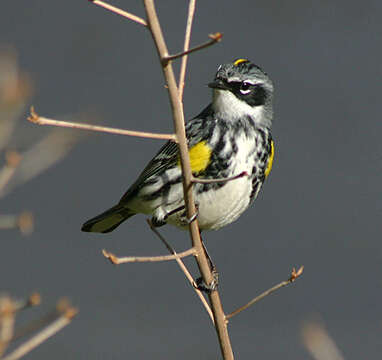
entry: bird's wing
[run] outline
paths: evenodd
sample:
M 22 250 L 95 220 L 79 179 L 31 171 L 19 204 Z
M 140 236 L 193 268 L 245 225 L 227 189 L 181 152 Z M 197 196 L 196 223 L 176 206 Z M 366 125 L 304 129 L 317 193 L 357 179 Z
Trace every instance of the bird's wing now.
M 172 141 L 167 141 L 164 145 L 144 169 L 135 182 L 127 191 L 120 200 L 120 202 L 126 202 L 128 199 L 135 191 L 140 189 L 152 177 L 161 173 L 167 169 L 174 167 L 177 163 L 179 158 L 178 145 Z M 203 130 L 203 126 L 204 120 L 199 118 L 195 118 L 186 123 L 186 135 L 189 148 L 202 141 L 205 133 Z

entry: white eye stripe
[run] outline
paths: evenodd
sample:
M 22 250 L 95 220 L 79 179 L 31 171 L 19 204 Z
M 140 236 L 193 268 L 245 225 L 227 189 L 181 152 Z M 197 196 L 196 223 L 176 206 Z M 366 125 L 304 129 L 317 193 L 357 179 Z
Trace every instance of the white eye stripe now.
M 246 94 L 250 93 L 251 91 L 251 89 L 246 90 L 240 89 L 240 92 L 245 95 Z
M 255 85 L 258 83 L 254 82 L 253 81 L 248 79 L 249 80 L 244 80 L 243 83 L 246 83 L 251 85 Z

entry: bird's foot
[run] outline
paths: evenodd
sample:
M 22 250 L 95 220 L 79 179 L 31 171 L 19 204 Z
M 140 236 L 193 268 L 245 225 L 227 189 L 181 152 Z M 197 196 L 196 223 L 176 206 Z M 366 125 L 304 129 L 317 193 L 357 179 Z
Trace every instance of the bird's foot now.
M 196 211 L 191 217 L 186 219 L 187 223 L 187 224 L 191 224 L 192 222 L 196 220 L 199 214 L 199 212 L 197 208 Z
M 152 225 L 155 227 L 160 227 L 166 225 L 166 223 L 165 219 L 161 220 L 157 219 L 159 218 L 152 217 L 151 220 Z
M 215 267 L 212 270 L 212 280 L 210 284 L 206 284 L 203 279 L 202 277 L 197 278 L 194 286 L 199 290 L 207 293 L 211 293 L 211 292 L 216 290 L 218 286 L 219 280 L 219 275 Z

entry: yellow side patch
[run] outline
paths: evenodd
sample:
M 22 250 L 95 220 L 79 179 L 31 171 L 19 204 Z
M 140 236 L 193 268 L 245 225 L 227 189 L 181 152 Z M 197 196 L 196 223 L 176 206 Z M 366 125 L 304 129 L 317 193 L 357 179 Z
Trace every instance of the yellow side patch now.
M 210 147 L 207 145 L 206 141 L 202 141 L 190 148 L 189 151 L 190 162 L 192 173 L 197 173 L 202 171 L 206 169 L 209 164 L 211 156 L 212 151 Z M 180 163 L 180 159 L 178 159 L 178 166 Z
M 237 66 L 241 63 L 249 62 L 249 60 L 245 59 L 238 59 L 232 64 L 235 66 Z
M 271 171 L 273 163 L 274 157 L 274 143 L 272 139 L 271 144 L 271 151 L 268 159 L 267 166 L 265 170 L 265 177 L 269 177 L 268 176 Z

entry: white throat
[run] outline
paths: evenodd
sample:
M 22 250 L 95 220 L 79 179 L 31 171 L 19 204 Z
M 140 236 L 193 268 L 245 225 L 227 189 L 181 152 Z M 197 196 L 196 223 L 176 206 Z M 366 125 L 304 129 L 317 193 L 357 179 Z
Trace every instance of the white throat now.
M 268 125 L 269 121 L 266 117 L 264 112 L 265 110 L 264 106 L 260 106 L 252 107 L 243 101 L 237 98 L 234 94 L 227 90 L 214 89 L 213 94 L 212 108 L 217 115 L 222 118 L 235 120 L 249 115 L 256 124 L 266 126 Z

